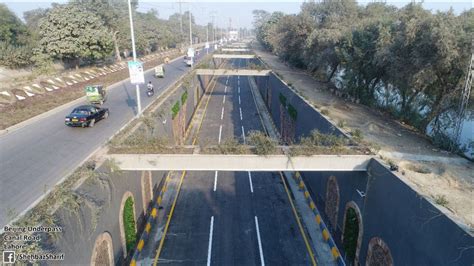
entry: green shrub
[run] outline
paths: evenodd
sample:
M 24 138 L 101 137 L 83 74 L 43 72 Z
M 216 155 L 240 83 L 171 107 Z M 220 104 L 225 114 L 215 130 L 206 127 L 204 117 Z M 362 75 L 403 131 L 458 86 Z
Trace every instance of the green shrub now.
M 225 154 L 244 154 L 245 152 L 245 147 L 241 144 L 236 139 L 232 138 L 224 140 L 221 144 L 218 145 L 218 146 L 220 153 Z
M 134 207 L 133 199 L 130 197 L 126 200 L 123 212 L 123 223 L 125 234 L 127 251 L 130 251 L 134 246 L 136 242 L 136 235 L 135 222 L 133 206 Z
M 181 96 L 181 104 L 184 105 L 185 105 L 186 101 L 188 97 L 188 91 L 185 91 Z
M 288 112 L 291 118 L 292 118 L 295 122 L 297 118 L 297 111 L 290 103 L 288 106 Z
M 173 106 L 171 109 L 172 113 L 172 119 L 174 119 L 179 112 L 180 108 L 180 103 L 178 100 Z
M 448 201 L 444 195 L 438 195 L 434 197 L 436 205 L 437 204 L 445 207 L 447 206 L 449 202 Z
M 0 65 L 7 67 L 12 69 L 25 67 L 27 66 L 31 66 L 33 63 L 32 59 L 33 55 L 33 50 L 30 45 L 20 46 L 14 46 L 5 42 L 0 42 Z
M 280 102 L 285 108 L 287 103 L 286 100 L 287 100 L 285 96 L 281 93 L 280 92 L 279 97 Z
M 361 130 L 357 129 L 356 129 L 350 133 L 352 134 L 354 140 L 357 142 L 359 142 L 363 140 L 363 135 Z

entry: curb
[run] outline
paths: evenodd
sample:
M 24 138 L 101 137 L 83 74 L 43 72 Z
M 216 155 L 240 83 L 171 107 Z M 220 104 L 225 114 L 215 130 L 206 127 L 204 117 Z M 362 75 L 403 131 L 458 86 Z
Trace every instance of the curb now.
M 306 199 L 307 203 L 313 212 L 315 216 L 315 220 L 318 225 L 322 231 L 323 238 L 327 243 L 330 247 L 332 256 L 339 266 L 346 266 L 345 262 L 341 255 L 341 254 L 334 241 L 327 227 L 322 219 L 320 214 L 314 202 L 311 197 L 309 192 L 299 172 L 295 172 L 292 176 L 294 180 L 298 183 L 299 190 L 303 192 Z
M 158 210 L 162 202 L 164 194 L 167 190 L 167 185 L 170 178 L 173 172 L 171 170 L 166 177 L 163 186 L 155 200 L 152 205 L 151 211 L 147 212 L 146 224 L 144 229 L 138 242 L 129 265 L 133 266 L 137 265 L 137 261 L 146 242 L 149 239 L 152 227 L 155 223 L 156 219 L 158 216 Z

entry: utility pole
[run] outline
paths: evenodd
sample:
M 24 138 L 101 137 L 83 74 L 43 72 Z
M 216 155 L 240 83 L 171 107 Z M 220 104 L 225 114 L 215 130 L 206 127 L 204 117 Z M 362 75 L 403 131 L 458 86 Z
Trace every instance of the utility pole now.
M 131 34 L 132 47 L 133 55 L 133 61 L 136 62 L 137 60 L 136 56 L 136 52 L 134 36 L 134 32 L 132 15 L 131 2 L 132 1 L 128 0 L 129 15 Z M 137 117 L 141 116 L 141 108 L 140 93 L 140 89 L 138 84 L 136 84 L 136 88 L 137 108 Z
M 192 18 L 190 10 L 190 5 L 188 6 L 189 22 L 189 29 L 190 45 L 190 49 L 194 49 L 192 47 L 193 43 L 192 38 Z M 194 61 L 194 57 L 191 57 L 191 67 L 193 67 Z
M 183 30 L 182 15 L 181 2 L 182 4 L 181 0 L 178 0 L 179 4 L 179 8 L 180 20 L 180 41 L 182 41 L 183 35 Z

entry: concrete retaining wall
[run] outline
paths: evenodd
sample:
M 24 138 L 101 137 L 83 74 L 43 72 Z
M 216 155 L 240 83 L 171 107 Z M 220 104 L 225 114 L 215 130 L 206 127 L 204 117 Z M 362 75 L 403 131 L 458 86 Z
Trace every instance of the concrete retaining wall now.
M 340 136 L 345 136 L 338 128 L 334 126 L 316 110 L 310 106 L 299 96 L 277 77 L 272 73 L 267 77 L 255 77 L 256 84 L 258 85 L 261 95 L 266 103 L 273 120 L 278 129 L 281 130 L 280 111 L 280 92 L 286 99 L 288 104 L 290 104 L 296 109 L 297 113 L 295 132 L 295 139 L 297 140 L 302 137 L 309 135 L 311 131 L 316 129 L 325 134 L 334 134 Z
M 395 265 L 471 265 L 474 260 L 473 236 L 452 220 L 400 179 L 375 160 L 371 160 L 367 172 L 303 172 L 302 176 L 325 221 L 330 219 L 325 211 L 327 183 L 330 176 L 335 176 L 338 184 L 340 198 L 338 206 L 336 227 L 327 223 L 336 242 L 341 249 L 346 204 L 352 201 L 357 205 L 361 212 L 363 233 L 360 244 L 359 259 L 360 265 L 366 265 L 369 243 L 372 238 L 377 237 L 383 240 L 387 244 Z M 364 198 L 356 190 L 366 194 Z
M 128 191 L 133 195 L 135 207 L 135 216 L 137 220 L 137 228 L 138 232 L 143 223 L 144 213 L 143 208 L 142 187 L 141 180 L 142 172 L 136 171 L 126 171 L 128 172 L 114 173 L 107 177 L 99 179 L 93 178 L 83 183 L 76 191 L 81 201 L 79 209 L 70 212 L 70 208 L 60 208 L 57 212 L 58 222 L 63 228 L 64 232 L 60 234 L 58 239 L 52 245 L 60 252 L 65 253 L 65 260 L 60 264 L 69 265 L 89 265 L 93 251 L 94 243 L 97 237 L 106 231 L 111 235 L 113 247 L 113 253 L 115 264 L 120 265 L 124 263 L 124 255 L 122 244 L 119 221 L 120 213 L 120 207 L 123 195 Z M 156 195 L 161 181 L 165 178 L 167 172 L 152 172 L 151 183 L 154 191 L 153 195 Z

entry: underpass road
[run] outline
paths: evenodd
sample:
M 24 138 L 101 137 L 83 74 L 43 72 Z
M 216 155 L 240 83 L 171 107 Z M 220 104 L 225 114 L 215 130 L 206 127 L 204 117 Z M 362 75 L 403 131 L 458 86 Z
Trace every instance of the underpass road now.
M 135 86 L 130 84 L 128 79 L 109 87 L 107 100 L 103 106 L 110 109 L 110 115 L 108 119 L 100 121 L 92 128 L 69 128 L 64 125 L 64 118 L 73 108 L 57 112 L 7 134 L 0 136 L 0 228 L 7 224 L 11 214 L 20 214 L 62 179 L 69 174 L 93 152 L 103 144 L 116 132 L 136 115 L 136 97 Z M 145 82 L 152 81 L 155 88 L 155 95 L 150 98 L 146 96 L 146 85 L 141 85 L 140 97 L 143 110 L 170 85 L 182 75 L 191 69 L 184 64 L 182 58 L 165 65 L 166 73 L 165 78 L 159 79 L 153 77 L 153 70 L 145 73 Z M 196 59 L 200 59 L 206 54 L 202 51 Z M 86 100 L 78 105 L 87 104 Z
M 234 172 L 217 171 L 213 172 L 187 172 L 178 199 L 168 232 L 165 236 L 163 248 L 157 251 L 157 264 L 176 265 L 311 265 L 312 262 L 297 223 L 287 194 L 279 174 L 270 172 Z M 205 141 L 209 144 L 217 144 L 227 138 L 234 138 L 243 143 L 242 128 L 247 132 L 253 130 L 263 130 L 249 85 L 247 77 L 229 76 L 220 76 L 210 99 L 200 132 L 198 132 L 199 141 Z M 246 63 L 234 58 L 230 63 L 235 66 L 242 66 Z
M 262 258 L 265 265 L 311 265 L 311 261 L 306 248 L 278 173 L 264 172 L 250 172 L 251 180 L 248 172 L 220 172 L 187 172 L 163 246 L 158 259 L 158 264 L 171 265 L 245 265 L 262 265 Z M 257 229 L 255 216 L 259 220 Z M 211 237 L 211 219 L 213 224 Z M 250 183 L 252 181 L 253 193 Z

